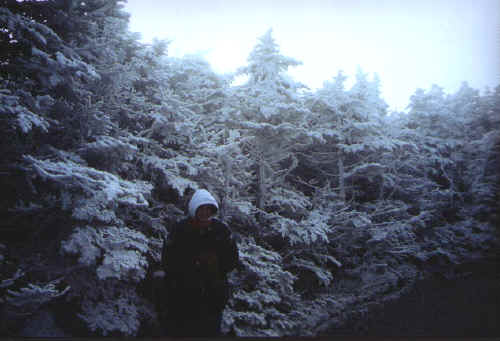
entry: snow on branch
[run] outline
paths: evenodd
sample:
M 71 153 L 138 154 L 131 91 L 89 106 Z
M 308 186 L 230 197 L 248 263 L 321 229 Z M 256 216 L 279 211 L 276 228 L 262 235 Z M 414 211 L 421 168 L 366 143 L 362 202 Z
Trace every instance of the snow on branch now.
M 159 174 L 163 179 L 164 183 L 167 183 L 181 195 L 182 195 L 187 188 L 198 189 L 198 184 L 194 181 L 191 180 L 187 177 L 192 177 L 198 175 L 199 169 L 204 159 L 189 159 L 186 157 L 178 154 L 175 158 L 167 159 L 163 159 L 156 156 L 146 156 L 142 158 L 144 171 L 149 174 Z
M 283 269 L 281 255 L 256 244 L 252 238 L 242 240 L 239 244 L 240 259 L 245 269 L 246 276 L 241 279 L 243 286 L 239 284 L 224 313 L 223 327 L 232 324 L 238 336 L 267 336 L 271 335 L 280 336 L 280 330 L 273 330 L 273 322 L 277 317 L 284 318 L 284 314 L 278 312 L 276 307 L 289 304 L 290 297 L 294 295 L 293 283 L 296 278 L 293 274 Z
M 56 289 L 56 284 L 58 284 L 59 280 L 55 280 L 44 285 L 39 285 L 30 283 L 27 287 L 22 288 L 18 291 L 11 290 L 7 290 L 6 304 L 27 311 L 33 312 L 34 311 L 44 304 L 54 299 L 64 295 L 70 290 L 69 286 L 62 290 Z
M 27 133 L 32 130 L 33 127 L 36 127 L 40 129 L 44 132 L 48 132 L 49 123 L 44 119 L 42 117 L 35 114 L 28 110 L 18 112 L 18 123 L 19 127 L 23 133 Z
M 326 287 L 332 282 L 333 278 L 331 272 L 320 267 L 313 262 L 309 260 L 305 259 L 300 259 L 294 256 L 288 267 L 295 267 L 307 270 L 311 272 L 315 275 L 319 282 L 322 286 Z
M 132 155 L 136 152 L 138 148 L 134 145 L 127 143 L 115 138 L 108 136 L 98 136 L 95 142 L 89 143 L 80 148 L 79 152 L 85 154 L 105 154 L 109 157 L 111 155 L 117 155 L 121 158 L 128 160 L 132 160 Z
M 263 287 L 251 292 L 247 292 L 239 291 L 234 294 L 234 299 L 244 301 L 248 304 L 250 308 L 261 310 L 263 309 L 263 304 L 277 303 L 281 302 L 281 298 L 276 295 L 274 291 L 267 287 Z
M 345 173 L 345 179 L 350 179 L 363 177 L 367 177 L 371 178 L 378 175 L 382 175 L 385 171 L 386 167 L 378 163 L 367 163 L 358 166 L 354 168 L 354 169 L 347 173 Z
M 66 208 L 73 207 L 73 217 L 77 219 L 89 221 L 96 219 L 106 222 L 116 221 L 116 217 L 113 209 L 118 204 L 135 207 L 148 207 L 149 203 L 146 199 L 150 194 L 152 189 L 152 185 L 145 182 L 132 182 L 120 179 L 118 176 L 92 168 L 80 165 L 72 161 L 68 160 L 64 162 L 55 162 L 47 160 L 40 160 L 25 154 L 24 159 L 32 168 L 35 173 L 41 178 L 58 184 L 67 196 L 66 201 L 70 202 L 65 204 Z M 69 189 L 82 191 L 85 195 L 84 197 L 76 195 L 72 198 Z
M 271 300 L 268 295 L 258 296 L 262 298 L 266 297 L 266 301 L 261 301 L 261 304 L 265 304 L 265 302 L 279 302 L 284 295 L 293 292 L 293 282 L 296 278 L 292 273 L 283 270 L 281 266 L 282 261 L 281 257 L 278 253 L 266 249 L 256 244 L 252 240 L 247 241 L 245 240 L 239 244 L 240 250 L 240 258 L 251 273 L 256 274 L 258 280 L 262 285 L 258 287 L 269 286 L 276 290 L 273 294 L 278 296 Z
M 484 135 L 481 139 L 474 141 L 472 141 L 472 144 L 477 146 L 483 153 L 487 153 L 492 149 L 493 149 L 495 145 L 500 139 L 500 131 L 496 130 L 492 130 Z
M 89 266 L 98 265 L 96 271 L 98 278 L 102 280 L 109 278 L 123 279 L 125 278 L 137 282 L 145 278 L 148 263 L 146 257 L 149 250 L 149 241 L 147 237 L 141 233 L 125 227 L 110 226 L 98 229 L 88 226 L 84 228 L 77 228 L 69 239 L 61 242 L 61 253 L 66 254 L 80 255 L 78 261 L 82 264 Z M 97 264 L 99 259 L 103 259 L 101 263 Z
M 291 245 L 300 244 L 311 244 L 317 241 L 328 241 L 327 234 L 330 228 L 328 224 L 328 215 L 324 214 L 317 210 L 313 210 L 309 214 L 307 218 L 298 222 L 292 219 L 286 218 L 280 215 L 274 213 L 266 215 L 266 218 L 270 220 L 270 225 L 272 229 L 280 233 L 285 238 L 287 238 Z
M 0 289 L 8 287 L 13 285 L 17 279 L 18 279 L 24 276 L 25 273 L 20 269 L 17 269 L 16 273 L 14 274 L 12 278 L 9 278 L 1 281 L 0 284 Z
M 257 135 L 266 136 L 277 136 L 275 135 L 284 136 L 294 136 L 298 131 L 307 135 L 307 131 L 305 129 L 301 129 L 290 123 L 286 122 L 278 124 L 277 125 L 264 122 L 242 121 L 236 122 L 228 122 L 235 126 L 239 126 L 242 128 L 247 129 L 253 133 Z
M 121 297 L 113 302 L 99 302 L 96 304 L 82 304 L 83 314 L 78 314 L 88 325 L 89 329 L 93 331 L 100 330 L 105 337 L 109 332 L 118 331 L 126 335 L 133 335 L 138 330 L 140 323 L 136 306 L 129 303 L 125 297 Z
M 57 50 L 56 54 L 56 59 L 60 66 L 67 68 L 73 71 L 76 71 L 76 75 L 80 77 L 84 77 L 90 80 L 99 80 L 100 76 L 91 65 L 87 64 L 80 60 L 67 58 L 64 54 Z
M 294 212 L 305 213 L 311 207 L 311 203 L 306 196 L 300 195 L 293 191 L 279 187 L 277 188 L 271 188 L 271 195 L 268 200 L 268 204 L 276 206 L 288 211 Z
M 19 103 L 19 97 L 10 95 L 7 94 L 8 90 L 0 91 L 0 113 L 2 114 L 13 115 L 16 119 L 16 129 L 18 129 L 25 134 L 31 131 L 35 127 L 46 133 L 47 133 L 50 126 L 49 121 L 27 109 Z
M 100 279 L 104 279 L 112 277 L 120 279 L 126 274 L 134 281 L 138 282 L 146 277 L 146 270 L 148 263 L 144 255 L 135 250 L 113 250 L 113 252 L 106 252 L 102 265 L 98 267 L 97 274 Z
M 193 121 L 183 117 L 181 113 L 177 112 L 175 115 L 179 118 L 175 121 L 163 114 L 157 113 L 153 113 L 149 115 L 154 120 L 150 128 L 143 131 L 140 135 L 162 141 L 167 144 L 184 144 L 192 138 L 191 133 L 195 125 Z
M 155 318 L 155 314 L 150 305 L 138 296 L 135 289 L 126 284 L 110 281 L 106 281 L 98 293 L 93 293 L 96 297 L 89 296 L 84 299 L 82 303 L 82 312 L 78 315 L 82 320 L 86 322 L 90 330 L 99 332 L 106 337 L 109 333 L 118 332 L 125 336 L 135 336 L 140 328 L 141 321 L 146 319 L 150 320 Z
M 250 201 L 236 200 L 228 200 L 226 203 L 226 210 L 232 212 L 239 212 L 244 215 L 249 216 L 254 214 L 257 210 L 257 209 Z
M 80 263 L 89 266 L 95 264 L 97 259 L 101 256 L 102 250 L 98 246 L 98 241 L 99 235 L 97 231 L 92 228 L 89 227 L 85 228 L 76 228 L 69 240 L 63 241 L 61 243 L 61 252 L 68 254 L 80 254 L 79 261 Z
M 33 50 L 33 58 L 42 58 L 42 65 L 46 65 L 53 72 L 48 79 L 48 81 L 52 87 L 66 80 L 62 75 L 63 72 L 92 80 L 97 80 L 101 77 L 96 71 L 93 66 L 82 61 L 76 52 L 64 44 L 60 37 L 49 27 L 30 18 L 19 14 L 15 15 L 4 7 L 0 7 L 0 22 L 2 22 L 2 28 L 6 29 L 14 33 L 14 39 L 23 43 L 36 46 Z M 64 51 L 64 55 L 60 50 Z

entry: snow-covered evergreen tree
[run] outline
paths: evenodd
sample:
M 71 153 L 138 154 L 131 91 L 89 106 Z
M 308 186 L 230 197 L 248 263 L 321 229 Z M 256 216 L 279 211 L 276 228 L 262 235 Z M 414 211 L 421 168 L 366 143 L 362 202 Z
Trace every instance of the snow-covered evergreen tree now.
M 107 65 L 123 64 L 129 50 L 124 49 L 126 43 L 110 33 L 112 29 L 120 37 L 125 35 L 127 15 L 121 11 L 117 1 L 68 1 L 64 3 L 29 1 L 19 2 L 11 1 L 8 6 L 0 8 L 3 41 L 10 52 L 2 57 L 2 110 L 5 114 L 2 124 L 2 150 L 8 151 L 8 158 L 2 161 L 2 168 L 9 169 L 9 173 L 1 179 L 10 196 L 2 196 L 2 215 L 15 228 L 7 238 L 9 250 L 21 249 L 25 254 L 16 265 L 31 279 L 23 284 L 32 289 L 22 289 L 19 279 L 12 284 L 10 306 L 1 313 L 17 315 L 15 320 L 24 319 L 42 309 L 50 309 L 44 304 L 56 299 L 67 300 L 70 307 L 80 303 L 69 315 L 88 321 L 90 329 L 102 334 L 118 331 L 126 335 L 135 335 L 142 320 L 150 320 L 153 313 L 151 305 L 143 304 L 139 310 L 132 306 L 134 299 L 126 290 L 134 292 L 138 282 L 145 278 L 149 260 L 155 258 L 158 246 L 151 247 L 149 237 L 158 233 L 154 224 L 138 220 L 130 213 L 147 215 L 152 186 L 139 180 L 128 181 L 121 178 L 127 162 L 132 160 L 137 148 L 126 133 L 120 131 L 113 112 L 113 90 L 105 86 L 113 76 L 103 71 Z M 14 303 L 36 288 L 41 304 L 28 306 Z M 116 296 L 127 295 L 128 299 L 115 303 L 114 294 L 102 300 L 107 285 L 116 288 Z M 121 309 L 127 327 L 121 325 L 116 308 Z M 98 327 L 92 327 L 91 320 L 108 319 Z M 94 85 L 101 81 L 103 93 L 94 92 Z M 111 284 L 113 280 L 123 281 L 122 287 Z M 95 278 L 95 285 L 86 287 L 81 283 L 89 283 Z M 57 269 L 56 264 L 63 264 L 68 270 Z M 67 255 L 75 255 L 74 261 Z
M 305 166 L 313 164 L 321 169 L 324 176 L 322 184 L 333 175 L 336 179 L 335 187 L 339 197 L 343 201 L 357 197 L 363 197 L 367 200 L 374 199 L 373 195 L 383 195 L 383 182 L 386 175 L 384 165 L 378 162 L 381 154 L 391 152 L 394 144 L 384 131 L 382 119 L 386 112 L 387 104 L 380 98 L 379 81 L 375 75 L 373 82 L 368 81 L 367 76 L 359 69 L 356 77 L 356 81 L 350 90 L 344 90 L 344 83 L 346 78 L 341 72 L 330 82 L 325 82 L 324 87 L 308 98 L 308 103 L 314 113 L 314 129 L 321 133 L 323 140 L 323 144 L 314 146 L 314 149 L 302 154 Z
M 291 66 L 299 65 L 299 62 L 280 54 L 279 49 L 272 36 L 272 31 L 270 30 L 261 37 L 248 58 L 248 65 L 240 69 L 238 73 L 248 75 L 248 81 L 235 90 L 238 99 L 233 116 L 241 133 L 245 138 L 244 152 L 255 162 L 254 166 L 256 185 L 256 199 L 255 204 L 258 209 L 264 210 L 269 206 L 283 207 L 279 201 L 283 200 L 286 194 L 280 191 L 286 190 L 285 178 L 296 165 L 294 150 L 298 148 L 298 143 L 306 143 L 312 140 L 305 124 L 307 119 L 308 111 L 304 105 L 298 91 L 302 86 L 291 79 L 286 73 L 287 69 Z M 301 200 L 292 200 L 293 209 L 305 209 Z
M 296 153 L 315 140 L 316 135 L 309 130 L 308 121 L 310 113 L 306 107 L 299 91 L 303 86 L 286 75 L 287 68 L 299 64 L 295 60 L 282 56 L 270 30 L 259 40 L 248 59 L 248 65 L 240 69 L 238 73 L 249 76 L 245 83 L 229 89 L 234 95 L 229 97 L 219 119 L 224 126 L 222 143 L 217 150 L 231 153 L 232 159 L 223 157 L 225 170 L 228 175 L 228 184 L 239 191 L 230 191 L 234 194 L 228 197 L 227 204 L 233 223 L 253 225 L 255 229 L 250 236 L 249 247 L 264 250 L 270 248 L 279 255 L 289 254 L 282 262 L 280 255 L 278 264 L 266 257 L 257 262 L 273 270 L 276 276 L 287 278 L 287 286 L 292 286 L 296 274 L 300 277 L 312 276 L 315 286 L 327 286 L 331 279 L 331 273 L 322 267 L 322 261 L 314 258 L 313 245 L 318 247 L 326 242 L 329 227 L 321 213 L 316 210 L 311 211 L 312 201 L 294 187 L 291 173 L 297 165 Z M 300 322 L 293 309 L 301 295 L 293 292 L 297 289 L 292 287 L 286 293 L 282 290 L 276 291 L 275 285 L 267 281 L 262 281 L 259 293 L 244 285 L 234 302 L 247 302 L 243 305 L 235 304 L 228 310 L 229 316 L 237 317 L 236 329 L 239 335 L 286 335 L 299 329 Z M 309 252 L 288 254 L 286 245 L 303 249 L 309 248 Z M 260 317 L 258 321 L 245 320 L 251 316 L 241 311 L 245 307 L 252 312 L 253 319 Z M 252 275 L 251 266 L 239 275 L 245 278 Z M 259 271 L 257 277 L 270 278 Z M 255 260 L 253 256 L 247 260 L 252 264 Z M 246 234 L 249 230 L 241 229 L 241 233 Z M 247 219 L 254 216 L 258 219 Z

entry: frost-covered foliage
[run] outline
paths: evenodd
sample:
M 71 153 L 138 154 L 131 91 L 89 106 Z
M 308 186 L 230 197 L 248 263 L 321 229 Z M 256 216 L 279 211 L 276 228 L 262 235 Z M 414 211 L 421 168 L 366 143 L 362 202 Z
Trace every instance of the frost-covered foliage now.
M 321 186 L 329 184 L 333 181 L 334 188 L 340 198 L 345 201 L 355 198 L 362 201 L 377 199 L 384 194 L 384 183 L 388 175 L 384 165 L 378 163 L 384 155 L 391 154 L 398 141 L 389 137 L 383 122 L 387 106 L 380 96 L 380 81 L 376 74 L 370 82 L 367 75 L 359 69 L 354 84 L 351 89 L 345 90 L 344 83 L 347 78 L 341 71 L 330 82 L 325 82 L 323 88 L 314 93 L 307 96 L 307 104 L 312 113 L 311 126 L 321 137 L 320 142 L 310 146 L 299 155 L 299 165 L 297 170 L 305 174 L 310 174 L 309 168 L 320 173 L 312 180 Z M 315 186 L 309 186 L 309 191 Z
M 297 221 L 293 219 L 287 218 L 275 213 L 263 214 L 263 221 L 275 232 L 279 233 L 283 238 L 288 240 L 291 245 L 298 244 L 313 244 L 318 241 L 328 242 L 327 234 L 330 228 L 330 226 L 326 223 L 329 217 L 322 212 L 315 210 L 308 213 L 307 218 Z
M 72 90 L 78 78 L 82 77 L 88 81 L 99 77 L 94 68 L 81 60 L 80 56 L 63 41 L 53 30 L 44 23 L 33 20 L 21 15 L 15 15 L 8 8 L 2 7 L 0 11 L 0 21 L 4 29 L 1 35 L 10 37 L 9 41 L 12 47 L 7 54 L 4 66 L 8 71 L 20 65 L 24 66 L 21 74 L 33 76 L 34 80 L 38 81 L 41 88 L 55 88 L 63 83 Z M 22 52 L 23 47 L 27 48 Z
M 110 171 L 118 171 L 122 169 L 122 167 L 118 167 L 118 169 L 112 169 L 120 165 L 133 160 L 138 148 L 135 144 L 131 144 L 126 138 L 117 138 L 104 135 L 102 136 L 96 136 L 94 141 L 84 144 L 78 151 L 79 155 L 95 168 Z
M 308 111 L 304 105 L 298 91 L 302 86 L 286 75 L 287 68 L 300 64 L 291 58 L 280 55 L 279 49 L 272 36 L 270 29 L 260 40 L 248 58 L 248 65 L 240 69 L 239 73 L 249 75 L 248 81 L 234 90 L 238 101 L 228 103 L 233 110 L 229 113 L 232 128 L 239 130 L 239 135 L 246 138 L 240 140 L 240 147 L 243 154 L 247 156 L 250 161 L 243 165 L 254 173 L 253 180 L 256 192 L 256 207 L 264 211 L 279 210 L 283 208 L 290 213 L 299 208 L 304 211 L 304 203 L 308 200 L 288 190 L 287 177 L 297 165 L 297 159 L 294 154 L 301 144 L 311 143 L 315 138 L 306 128 L 305 123 L 307 119 Z M 287 201 L 285 192 L 292 195 Z
M 270 30 L 260 38 L 244 66 L 235 75 L 218 76 L 201 57 L 170 58 L 168 52 L 169 42 L 156 40 L 148 46 L 138 42 L 138 35 L 127 31 L 128 14 L 122 12 L 122 1 L 52 1 L 7 1 L 0 11 L 0 103 L 0 172 L 2 228 L 0 250 L 0 334 L 18 337 L 22 330 L 36 330 L 29 318 L 45 314 L 59 318 L 65 335 L 160 336 L 163 284 L 152 274 L 159 269 L 162 239 L 168 237 L 166 227 L 181 217 L 191 190 L 206 187 L 220 200 L 220 216 L 230 224 L 238 240 L 242 264 L 230 275 L 234 293 L 224 313 L 223 330 L 241 336 L 313 335 L 327 325 L 340 325 L 353 314 L 369 312 L 369 307 L 402 294 L 416 279 L 437 274 L 453 278 L 457 264 L 492 255 L 499 245 L 497 232 L 500 149 L 500 87 L 480 93 L 464 83 L 457 93 L 447 94 L 437 85 L 428 90 L 418 89 L 410 100 L 409 113 L 387 115 L 387 106 L 380 94 L 380 79 L 358 70 L 352 88 L 345 89 L 346 76 L 341 72 L 313 93 L 287 75 L 287 69 L 301 63 L 281 54 Z M 230 86 L 237 74 L 249 76 L 243 85 Z
M 56 288 L 57 281 L 53 281 L 52 283 L 48 283 L 42 286 L 30 283 L 27 287 L 21 288 L 19 291 L 7 290 L 7 296 L 5 302 L 6 304 L 31 312 L 36 311 L 38 308 L 46 303 L 67 293 L 70 288 L 70 286 L 61 291 Z
M 146 156 L 141 160 L 145 171 L 150 174 L 154 174 L 156 177 L 156 181 L 162 183 L 167 184 L 181 195 L 189 188 L 195 189 L 199 188 L 196 182 L 189 179 L 198 175 L 201 164 L 193 163 L 194 160 L 191 160 L 181 155 L 176 156 L 176 157 L 168 159 L 162 159 L 155 156 Z M 203 159 L 199 159 L 198 160 L 203 161 Z
M 47 160 L 39 160 L 27 155 L 24 160 L 33 168 L 33 173 L 45 181 L 53 182 L 64 189 L 61 191 L 62 209 L 72 209 L 74 219 L 89 221 L 97 220 L 107 223 L 119 221 L 114 212 L 114 208 L 118 205 L 124 205 L 134 207 L 147 207 L 149 203 L 146 199 L 152 189 L 151 184 L 140 182 L 131 182 L 123 180 L 112 174 L 76 164 L 69 160 L 62 162 L 54 162 Z
M 3 257 L 0 267 L 2 268 L 2 279 L 0 282 L 0 291 L 2 295 L 0 302 L 3 306 L 0 310 L 0 314 L 2 318 L 2 334 L 6 332 L 3 328 L 9 328 L 9 324 L 16 324 L 19 320 L 27 317 L 31 317 L 44 306 L 50 303 L 54 304 L 55 301 L 58 301 L 68 293 L 71 288 L 70 286 L 62 284 L 62 277 L 48 282 L 40 282 L 32 283 L 25 280 L 26 273 L 19 269 L 9 278 L 4 279 L 7 274 L 4 272 L 8 267 L 9 261 Z
M 99 281 L 115 279 L 132 284 L 138 283 L 145 279 L 149 264 L 148 259 L 153 258 L 149 240 L 144 233 L 152 231 L 143 227 L 141 232 L 127 227 L 128 215 L 129 210 L 142 210 L 147 209 L 152 188 L 150 184 L 140 181 L 132 182 L 121 179 L 119 176 L 82 165 L 68 159 L 60 161 L 40 160 L 26 155 L 25 161 L 33 171 L 33 176 L 57 189 L 61 204 L 61 209 L 69 211 L 74 220 L 95 224 L 75 228 L 69 238 L 61 242 L 60 250 L 62 255 L 76 255 L 80 264 L 90 268 Z M 126 335 L 135 335 L 144 316 L 137 311 L 144 311 L 136 307 L 135 303 L 139 298 L 133 299 L 118 290 L 119 299 L 96 300 L 85 297 L 82 301 L 82 311 L 79 316 L 88 323 L 90 330 L 105 334 L 118 331 Z M 99 292 L 105 289 L 98 285 L 94 290 Z M 73 160 L 78 160 L 78 156 L 73 156 Z M 129 290 L 134 291 L 132 286 Z
M 497 149 L 499 134 L 494 123 L 485 129 L 477 124 L 477 120 L 482 116 L 492 123 L 499 120 L 479 112 L 481 100 L 465 83 L 457 94 L 445 96 L 441 88 L 434 86 L 427 92 L 418 89 L 412 99 L 408 117 L 402 117 L 395 125 L 399 131 L 400 138 L 411 143 L 417 152 L 409 153 L 405 151 L 406 156 L 400 169 L 407 174 L 407 182 L 412 182 L 411 186 L 405 186 L 423 199 L 419 200 L 419 210 L 429 210 L 436 219 L 450 223 L 466 218 L 470 211 L 467 207 L 474 203 L 477 214 L 483 215 L 487 212 L 482 211 L 480 201 L 485 200 L 492 203 L 498 184 L 498 172 L 492 170 L 498 164 Z M 466 115 L 464 112 L 468 107 L 470 111 Z
M 19 96 L 12 96 L 10 89 L 3 89 L 0 93 L 0 105 L 3 116 L 11 116 L 16 119 L 14 121 L 14 127 L 24 133 L 30 132 L 34 127 L 46 133 L 51 124 L 43 117 L 32 112 L 21 104 Z M 44 103 L 51 102 L 52 99 L 48 96 L 37 96 L 35 106 L 40 110 L 42 110 Z
M 100 285 L 97 290 L 94 288 L 88 288 L 92 292 L 84 294 L 85 299 L 82 303 L 81 310 L 79 317 L 87 323 L 91 331 L 104 335 L 136 335 L 142 321 L 157 318 L 150 303 L 146 302 L 137 295 L 136 289 L 132 286 L 127 286 L 119 282 L 107 281 Z
M 13 331 L 40 309 L 47 309 L 55 300 L 67 299 L 69 308 L 82 303 L 76 311 L 90 329 L 101 335 L 117 331 L 124 335 L 136 335 L 142 320 L 150 320 L 154 314 L 136 293 L 137 284 L 145 279 L 150 259 L 157 259 L 157 213 L 144 217 L 150 206 L 152 185 L 131 174 L 140 141 L 119 128 L 115 99 L 117 88 L 105 85 L 116 84 L 127 85 L 114 79 L 113 72 L 119 71 L 128 76 L 125 60 L 130 58 L 138 44 L 125 33 L 127 16 L 119 10 L 118 1 L 67 1 L 64 6 L 38 1 L 10 2 L 0 9 L 1 37 L 2 50 L 1 55 L 1 150 L 5 157 L 2 161 L 2 185 L 6 191 L 2 198 L 2 214 L 7 224 L 14 228 L 6 230 L 6 254 L 12 255 L 1 264 L 3 274 L 13 274 L 2 279 L 2 320 L 11 318 L 11 322 L 2 325 L 2 334 L 17 335 Z M 94 277 L 101 279 L 81 292 L 81 286 Z M 112 284 L 105 289 L 103 283 L 118 279 L 124 284 Z M 112 295 L 106 300 L 99 299 L 105 291 Z M 70 309 L 66 315 L 77 315 Z M 115 297 L 125 297 L 115 302 Z
M 295 323 L 287 315 L 296 299 L 293 288 L 294 275 L 283 269 L 281 257 L 278 253 L 264 248 L 255 243 L 254 239 L 244 239 L 239 244 L 240 257 L 244 270 L 230 279 L 237 287 L 226 309 L 224 316 L 224 327 L 233 329 L 237 336 L 282 336 L 292 329 Z
M 138 282 L 146 276 L 147 267 L 146 255 L 148 251 L 148 240 L 142 233 L 123 227 L 110 226 L 97 229 L 88 226 L 83 228 L 77 228 L 68 240 L 62 242 L 61 251 L 65 254 L 75 254 L 79 256 L 78 261 L 82 264 L 88 266 L 96 267 L 97 277 L 102 280 L 109 278 L 113 278 L 122 279 L 126 278 Z
M 175 58 L 169 59 L 169 64 L 172 72 L 169 76 L 168 83 L 181 102 L 188 103 L 187 108 L 202 118 L 210 117 L 210 113 L 222 109 L 225 101 L 226 93 L 226 89 L 231 78 L 229 77 L 222 77 L 214 73 L 211 69 L 209 63 L 200 57 L 188 55 L 181 59 Z

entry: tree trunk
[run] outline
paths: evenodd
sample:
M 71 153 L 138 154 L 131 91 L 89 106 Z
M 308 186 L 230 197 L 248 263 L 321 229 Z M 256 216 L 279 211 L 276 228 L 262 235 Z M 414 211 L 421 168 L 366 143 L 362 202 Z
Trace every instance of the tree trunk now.
M 265 181 L 265 176 L 263 160 L 259 158 L 258 165 L 258 193 L 257 204 L 257 208 L 262 209 L 264 208 L 265 200 L 265 194 L 266 190 Z
M 346 198 L 345 189 L 344 168 L 342 155 L 339 151 L 338 156 L 338 167 L 339 181 L 338 179 L 339 194 L 342 201 L 343 202 L 345 202 Z
M 220 159 L 222 161 L 223 169 L 224 183 L 224 187 L 222 191 L 223 195 L 221 199 L 221 207 L 220 211 L 219 216 L 223 220 L 227 212 L 228 201 L 231 200 L 231 191 L 229 179 L 230 173 L 232 169 L 232 167 L 228 158 L 227 155 L 223 155 Z

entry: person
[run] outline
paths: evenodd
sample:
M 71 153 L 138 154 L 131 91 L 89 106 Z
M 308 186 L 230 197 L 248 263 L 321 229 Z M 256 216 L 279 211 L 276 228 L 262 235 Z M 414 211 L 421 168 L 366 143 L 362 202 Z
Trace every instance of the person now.
M 232 236 L 231 231 L 226 224 L 214 218 L 219 208 L 217 201 L 207 190 L 201 189 L 194 192 L 188 206 L 188 217 L 180 221 L 169 231 L 168 238 L 163 242 L 162 265 L 165 274 L 167 309 L 165 325 L 167 336 L 220 336 L 221 330 L 222 313 L 229 298 L 230 290 L 227 279 L 227 274 L 237 266 L 239 260 L 237 245 Z

